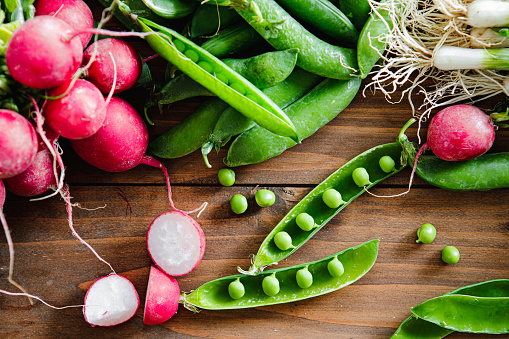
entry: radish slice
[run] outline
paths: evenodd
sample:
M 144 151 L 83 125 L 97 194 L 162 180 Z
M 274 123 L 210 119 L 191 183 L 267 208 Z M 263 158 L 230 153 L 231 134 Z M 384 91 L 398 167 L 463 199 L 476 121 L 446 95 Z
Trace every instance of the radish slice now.
M 150 272 L 146 295 L 143 323 L 147 325 L 155 325 L 163 323 L 170 319 L 177 311 L 179 303 L 180 293 L 180 289 L 176 279 L 165 274 L 154 266 L 152 266 Z
M 151 224 L 147 233 L 147 249 L 155 265 L 168 275 L 173 276 L 182 276 L 187 274 L 193 270 L 200 262 L 203 256 L 205 249 L 205 236 L 199 224 L 192 218 L 183 212 L 179 211 L 170 211 L 162 214 L 155 218 Z
M 126 322 L 134 316 L 140 305 L 140 300 L 137 291 L 131 282 L 126 278 L 116 274 L 111 274 L 95 281 L 89 288 L 85 296 L 83 311 L 85 319 L 91 326 L 104 326 L 108 327 L 117 325 Z

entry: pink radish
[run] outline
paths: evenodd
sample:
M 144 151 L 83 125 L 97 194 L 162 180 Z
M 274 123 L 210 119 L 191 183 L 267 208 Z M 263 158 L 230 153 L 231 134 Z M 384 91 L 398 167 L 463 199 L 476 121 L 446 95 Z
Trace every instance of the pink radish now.
M 45 148 L 37 153 L 33 162 L 25 171 L 13 177 L 5 179 L 5 185 L 8 191 L 19 196 L 31 197 L 39 195 L 49 190 L 51 185 L 57 186 L 56 179 L 54 173 L 52 154 Z
M 176 279 L 165 274 L 154 266 L 151 266 L 148 284 L 146 293 L 146 297 L 144 311 L 144 317 L 143 322 L 147 325 L 155 325 L 163 323 L 170 319 L 177 311 L 178 309 L 180 294 L 180 289 Z
M 94 21 L 92 12 L 85 2 L 81 0 L 38 0 L 34 3 L 36 16 L 43 15 L 49 15 L 54 16 L 63 20 L 71 26 L 74 30 L 79 31 L 89 28 L 94 28 Z M 78 34 L 83 48 L 87 46 L 92 36 L 92 33 L 86 33 Z
M 117 325 L 126 322 L 134 316 L 140 305 L 140 300 L 137 292 L 134 286 L 129 280 L 122 276 L 115 274 L 111 274 L 95 281 L 89 288 L 85 296 L 83 311 L 85 319 L 91 326 L 104 326 L 108 327 Z
M 428 127 L 426 144 L 433 152 L 438 157 L 444 160 L 451 161 L 461 161 L 475 158 L 487 152 L 493 144 L 495 137 L 495 129 L 490 117 L 477 107 L 461 104 L 448 107 L 442 110 L 435 115 L 430 122 Z
M 199 224 L 192 218 L 182 211 L 170 211 L 162 214 L 155 218 L 151 224 L 147 233 L 147 247 L 149 254 L 156 266 L 170 276 L 182 276 L 191 272 L 200 262 L 204 254 L 206 241 L 204 234 Z
M 0 209 L 2 209 L 4 205 L 6 197 L 6 190 L 4 184 L 2 180 L 0 180 Z
M 66 81 L 61 85 L 48 91 L 48 97 L 57 97 L 57 99 L 48 99 L 44 106 L 44 114 L 46 118 L 46 122 L 55 132 L 68 139 L 81 139 L 90 137 L 97 132 L 102 125 L 106 117 L 106 106 L 104 97 L 97 87 L 89 81 L 82 79 L 77 79 L 73 85 L 71 80 Z
M 60 85 L 73 76 L 81 64 L 83 53 L 81 41 L 78 36 L 72 37 L 73 30 L 71 26 L 61 19 L 47 15 L 41 15 L 28 20 L 14 32 L 7 46 L 5 58 L 8 69 L 13 78 L 20 83 L 26 86 L 37 89 L 48 89 Z
M 38 147 L 38 141 L 36 131 L 29 121 L 21 115 L 13 111 L 4 109 L 0 109 L 0 143 L 0 178 L 7 178 L 12 177 L 24 171 L 29 167 L 36 155 Z
M 116 83 L 114 93 L 118 93 L 126 90 L 132 87 L 138 80 L 141 75 L 142 67 L 142 61 L 137 51 L 128 43 L 122 40 L 113 38 L 108 38 L 96 41 L 85 50 L 83 58 L 83 64 L 88 64 L 93 54 L 95 53 L 95 60 L 91 63 L 86 71 L 86 78 L 96 85 L 103 93 L 109 93 L 112 88 L 116 69 Z M 112 60 L 114 58 L 115 66 Z

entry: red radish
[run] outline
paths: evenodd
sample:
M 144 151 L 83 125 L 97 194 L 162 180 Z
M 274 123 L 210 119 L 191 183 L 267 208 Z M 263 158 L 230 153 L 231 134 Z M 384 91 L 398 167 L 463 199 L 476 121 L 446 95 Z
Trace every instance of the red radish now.
M 92 12 L 85 2 L 81 0 L 38 0 L 34 3 L 36 16 L 43 15 L 49 15 L 54 16 L 63 20 L 71 26 L 74 30 L 79 31 L 89 28 L 94 28 L 94 21 Z M 92 33 L 80 33 L 79 36 L 83 49 L 87 46 L 92 36 Z
M 134 286 L 129 280 L 122 276 L 115 274 L 111 274 L 95 281 L 89 288 L 85 296 L 83 311 L 85 319 L 91 326 L 104 326 L 108 327 L 117 325 L 126 322 L 134 316 L 140 305 L 140 300 L 137 292 Z
M 47 89 L 58 86 L 71 78 L 81 65 L 83 51 L 80 39 L 76 36 L 71 38 L 73 31 L 72 27 L 61 19 L 46 15 L 41 15 L 28 20 L 15 31 L 8 43 L 5 58 L 8 69 L 13 78 L 20 83 L 26 86 L 37 89 Z
M 180 289 L 176 279 L 165 274 L 154 266 L 151 266 L 148 284 L 146 293 L 146 297 L 144 311 L 144 317 L 143 322 L 147 325 L 155 325 L 163 323 L 170 319 L 177 311 L 178 309 L 180 294 Z
M 151 224 L 147 233 L 147 249 L 153 261 L 162 271 L 171 276 L 182 276 L 191 272 L 200 262 L 204 254 L 205 248 L 205 237 L 202 229 L 196 221 L 185 213 L 181 211 L 170 211 L 162 214 L 155 218 Z
M 6 197 L 6 190 L 4 184 L 2 180 L 0 180 L 0 209 L 2 209 L 4 205 Z
M 31 197 L 39 195 L 49 190 L 51 185 L 57 185 L 53 167 L 53 158 L 49 150 L 45 149 L 36 154 L 35 158 L 31 165 L 23 172 L 13 177 L 5 179 L 5 185 L 8 191 L 19 196 Z
M 12 177 L 24 171 L 29 167 L 36 155 L 38 147 L 38 141 L 36 132 L 34 128 L 27 119 L 18 113 L 7 109 L 0 109 L 0 143 L 0 178 L 7 178 Z
M 427 134 L 427 145 L 437 157 L 449 161 L 462 161 L 475 158 L 487 152 L 493 144 L 495 137 L 495 129 L 490 117 L 477 107 L 469 105 L 461 104 L 448 107 L 440 111 L 433 117 L 429 124 Z
M 118 93 L 126 90 L 130 88 L 137 82 L 141 75 L 142 67 L 142 61 L 137 51 L 128 43 L 122 40 L 113 38 L 107 38 L 96 41 L 85 50 L 83 57 L 83 64 L 87 65 L 95 52 L 95 59 L 86 71 L 86 78 L 96 85 L 103 93 L 109 93 L 112 88 L 116 69 L 116 83 L 114 93 Z M 114 58 L 115 66 L 112 60 Z
M 104 97 L 97 87 L 89 81 L 82 79 L 77 79 L 73 84 L 71 80 L 66 81 L 61 85 L 48 91 L 48 97 L 58 97 L 58 99 L 50 99 L 46 101 L 44 108 L 44 114 L 46 118 L 46 122 L 55 132 L 68 139 L 81 139 L 90 137 L 97 132 L 104 122 L 106 115 L 106 106 Z

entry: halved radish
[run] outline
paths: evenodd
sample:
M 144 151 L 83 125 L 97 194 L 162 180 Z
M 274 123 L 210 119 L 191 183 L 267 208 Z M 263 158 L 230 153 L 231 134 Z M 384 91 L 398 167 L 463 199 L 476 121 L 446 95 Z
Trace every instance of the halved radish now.
M 170 319 L 177 311 L 179 303 L 180 293 L 180 289 L 176 279 L 165 274 L 156 267 L 152 265 L 151 267 L 146 296 L 143 322 L 147 325 L 155 325 L 163 323 Z
M 187 274 L 193 270 L 200 262 L 203 256 L 205 249 L 205 237 L 203 231 L 198 223 L 188 215 L 181 211 L 170 211 L 162 214 L 155 218 L 151 224 L 147 233 L 147 249 L 153 261 L 162 271 L 171 276 L 182 276 Z
M 95 281 L 89 288 L 85 296 L 83 311 L 85 319 L 91 326 L 104 326 L 108 327 L 117 325 L 126 322 L 134 316 L 140 305 L 140 300 L 137 291 L 131 282 L 125 277 L 115 274 L 111 274 Z

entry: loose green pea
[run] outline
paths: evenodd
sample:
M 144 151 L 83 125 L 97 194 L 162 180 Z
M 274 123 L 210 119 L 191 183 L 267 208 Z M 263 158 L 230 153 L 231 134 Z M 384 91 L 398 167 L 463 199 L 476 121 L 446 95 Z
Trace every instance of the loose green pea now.
M 309 231 L 313 229 L 316 225 L 312 216 L 307 213 L 303 212 L 305 213 L 300 213 L 296 218 L 296 224 L 304 231 Z
M 334 277 L 338 277 L 342 276 L 344 272 L 344 268 L 342 263 L 336 257 L 328 263 L 327 267 L 330 274 Z
M 232 169 L 226 168 L 224 168 L 218 171 L 218 179 L 221 185 L 226 186 L 232 186 L 235 182 L 235 173 Z
M 366 169 L 362 167 L 359 167 L 354 170 L 352 174 L 352 178 L 357 186 L 362 187 L 366 186 L 370 184 L 369 177 L 369 175 Z
M 221 73 L 216 73 L 215 76 L 216 78 L 227 85 L 228 85 L 229 82 L 227 76 Z
M 212 73 L 213 69 L 212 65 L 208 62 L 206 61 L 199 61 L 198 64 L 202 69 L 209 73 Z
M 184 55 L 190 59 L 192 61 L 196 63 L 199 61 L 199 56 L 197 52 L 191 49 L 189 49 L 184 52 Z
M 267 207 L 273 205 L 275 201 L 275 194 L 271 191 L 266 189 L 262 189 L 262 190 L 257 191 L 255 195 L 255 199 L 257 203 L 260 207 Z
M 305 289 L 303 288 L 308 288 L 312 285 L 313 281 L 313 277 L 311 273 L 306 266 L 305 268 L 298 270 L 296 274 L 296 280 L 299 287 Z
M 322 195 L 322 199 L 325 204 L 329 207 L 334 209 L 339 207 L 340 205 L 344 203 L 344 202 L 341 195 L 337 190 L 330 188 L 325 191 Z
M 459 251 L 456 247 L 452 246 L 446 246 L 442 251 L 442 260 L 447 263 L 450 264 L 456 264 L 459 260 L 460 256 L 460 252 Z
M 290 235 L 286 232 L 285 231 L 281 231 L 281 232 L 276 233 L 274 237 L 274 241 L 276 245 L 280 250 L 284 251 L 294 247 L 292 244 L 292 239 Z
M 247 94 L 246 93 L 246 90 L 244 86 L 240 83 L 236 82 L 230 85 L 231 88 L 243 95 Z
M 395 168 L 395 162 L 391 157 L 386 155 L 380 158 L 379 163 L 380 168 L 386 173 L 388 173 L 392 172 Z
M 418 239 L 415 241 L 418 243 L 430 244 L 435 238 L 436 236 L 436 229 L 432 224 L 426 223 L 421 226 L 417 231 L 417 235 Z
M 243 213 L 247 210 L 248 206 L 247 200 L 246 197 L 241 194 L 236 194 L 231 198 L 230 203 L 231 209 L 234 213 L 238 214 L 242 214 Z
M 273 273 L 273 274 L 264 278 L 262 282 L 262 288 L 265 294 L 269 296 L 273 296 L 279 293 L 280 289 L 279 282 L 277 278 L 275 277 L 275 273 Z
M 173 40 L 173 42 L 176 49 L 182 53 L 184 53 L 186 47 L 184 43 L 181 41 L 177 39 Z
M 245 290 L 244 285 L 240 282 L 240 278 L 237 278 L 237 279 L 233 281 L 229 284 L 228 289 L 229 294 L 232 299 L 239 299 L 244 296 L 245 292 Z

